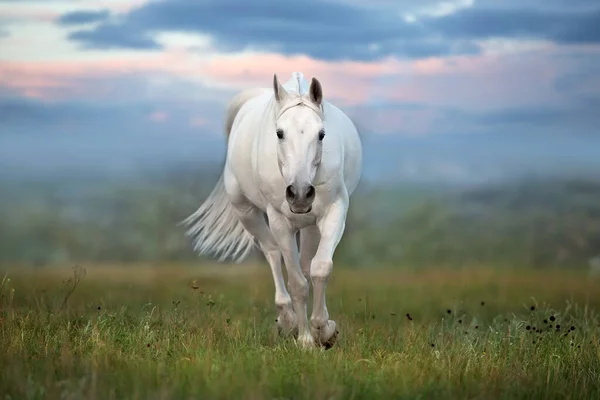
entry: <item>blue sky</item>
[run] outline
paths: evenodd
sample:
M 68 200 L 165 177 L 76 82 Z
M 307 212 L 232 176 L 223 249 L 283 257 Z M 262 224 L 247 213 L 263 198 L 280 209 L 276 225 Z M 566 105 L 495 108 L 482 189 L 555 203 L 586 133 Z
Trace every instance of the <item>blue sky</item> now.
M 6 171 L 17 169 L 46 171 L 56 166 L 76 170 L 85 166 L 114 171 L 139 162 L 155 163 L 195 159 L 221 161 L 225 145 L 221 134 L 225 103 L 236 91 L 257 86 L 269 86 L 274 72 L 285 80 L 295 70 L 320 79 L 327 99 L 347 111 L 364 131 L 367 175 L 377 177 L 437 176 L 442 178 L 481 180 L 507 172 L 598 168 L 600 109 L 600 2 L 589 0 L 503 0 L 409 1 L 307 0 L 301 3 L 270 0 L 181 0 L 161 1 L 127 0 L 20 1 L 0 0 L 0 167 Z

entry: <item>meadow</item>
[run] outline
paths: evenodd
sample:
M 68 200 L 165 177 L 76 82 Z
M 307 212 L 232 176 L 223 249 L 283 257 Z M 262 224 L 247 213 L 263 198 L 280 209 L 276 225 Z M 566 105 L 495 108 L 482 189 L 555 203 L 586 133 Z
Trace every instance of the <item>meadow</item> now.
M 600 279 L 576 270 L 474 267 L 468 268 L 346 268 L 338 263 L 328 288 L 328 308 L 341 333 L 333 349 L 305 352 L 296 347 L 292 339 L 279 338 L 276 333 L 273 284 L 266 264 L 258 262 L 244 265 L 134 264 L 35 268 L 13 265 L 1 267 L 0 336 L 0 398 L 5 399 L 326 399 L 421 398 L 500 399 L 583 399 L 600 398 L 600 360 L 599 335 Z

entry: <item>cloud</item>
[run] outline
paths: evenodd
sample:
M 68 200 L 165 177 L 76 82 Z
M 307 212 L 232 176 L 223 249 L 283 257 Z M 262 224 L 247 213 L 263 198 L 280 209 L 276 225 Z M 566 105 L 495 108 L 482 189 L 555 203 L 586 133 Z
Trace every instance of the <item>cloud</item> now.
M 42 23 L 47 22 L 53 22 L 59 14 L 57 12 L 49 10 L 43 8 L 39 9 L 33 9 L 30 7 L 22 8 L 23 4 L 19 3 L 17 7 L 10 7 L 0 4 L 0 21 L 12 25 L 25 22 L 38 22 Z
M 269 87 L 275 71 L 282 79 L 287 79 L 293 71 L 302 71 L 309 80 L 313 75 L 322 82 L 326 98 L 341 107 L 354 107 L 375 103 L 416 103 L 473 108 L 494 108 L 516 103 L 525 104 L 555 100 L 553 79 L 566 61 L 547 63 L 554 52 L 510 55 L 499 62 L 497 57 L 458 57 L 447 59 L 440 58 L 408 62 L 391 59 L 374 63 L 351 61 L 328 62 L 312 59 L 306 56 L 288 57 L 277 54 L 214 55 L 206 59 L 185 51 L 174 50 L 146 56 L 115 56 L 101 60 L 89 60 L 57 62 L 0 62 L 0 83 L 26 94 L 51 100 L 83 97 L 96 99 L 139 98 L 157 90 L 168 91 L 175 98 L 217 98 L 223 102 L 237 90 L 253 87 Z
M 75 99 L 100 100 L 141 100 L 163 96 L 192 102 L 207 99 L 224 102 L 231 93 L 231 89 L 210 87 L 210 78 L 202 74 L 201 66 L 194 61 L 194 57 L 189 58 L 184 54 L 167 52 L 140 57 L 134 54 L 109 57 L 102 59 L 86 59 L 75 61 L 0 62 L 0 85 L 22 94 L 35 93 L 41 98 L 50 101 Z
M 123 48 L 143 50 L 156 49 L 160 49 L 163 47 L 158 43 L 146 32 L 141 32 L 137 29 L 124 24 L 108 23 L 99 26 L 91 30 L 82 30 L 73 32 L 69 34 L 69 39 L 83 43 L 84 48 L 91 49 L 108 49 Z
M 143 96 L 149 89 L 167 91 L 177 98 L 195 96 L 213 97 L 223 101 L 235 91 L 255 86 L 270 87 L 274 71 L 287 80 L 292 72 L 298 70 L 303 71 L 309 80 L 314 75 L 323 82 L 327 98 L 343 105 L 357 104 L 366 101 L 375 94 L 373 81 L 389 75 L 400 74 L 407 70 L 407 66 L 393 60 L 377 63 L 355 62 L 339 62 L 329 63 L 311 59 L 305 56 L 287 57 L 276 54 L 250 54 L 242 56 L 215 55 L 206 59 L 191 52 L 176 49 L 143 57 L 135 55 L 107 57 L 101 60 L 58 61 L 36 62 L 0 62 L 0 83 L 23 93 L 38 93 L 46 99 L 61 99 L 85 96 L 89 98 L 126 98 Z M 196 90 L 196 83 L 204 86 Z M 270 68 L 276 65 L 276 71 Z
M 54 102 L 78 101 L 121 104 L 137 116 L 132 104 L 152 104 L 139 116 L 147 122 L 167 130 L 173 121 L 217 132 L 225 103 L 235 91 L 255 86 L 270 87 L 273 72 L 286 80 L 293 71 L 301 71 L 309 78 L 315 76 L 322 81 L 326 98 L 350 113 L 362 125 L 365 132 L 414 136 L 441 133 L 500 133 L 507 129 L 535 132 L 588 130 L 590 122 L 572 123 L 579 121 L 571 115 L 582 113 L 579 100 L 600 93 L 600 78 L 596 73 L 600 56 L 599 47 L 562 46 L 547 42 L 522 42 L 515 39 L 480 41 L 481 53 L 411 59 L 385 57 L 379 60 L 327 60 L 304 55 L 288 55 L 272 51 L 249 51 L 235 54 L 219 52 L 214 40 L 196 33 L 160 33 L 180 26 L 183 9 L 170 16 L 148 12 L 148 8 L 178 4 L 191 14 L 199 4 L 178 0 L 138 5 L 117 18 L 100 23 L 98 29 L 110 29 L 113 25 L 127 32 L 115 30 L 113 34 L 132 38 L 136 35 L 164 47 L 159 51 L 138 52 L 132 51 L 83 52 L 74 50 L 69 55 L 49 61 L 48 56 L 32 61 L 0 61 L 0 84 L 28 98 Z M 439 20 L 458 15 L 474 8 L 464 1 L 435 11 L 435 4 L 430 3 L 412 11 L 421 18 L 413 24 L 424 26 L 422 21 Z M 565 122 L 556 120 L 550 128 L 541 114 L 547 110 L 561 111 Z M 382 4 L 372 4 L 364 10 L 377 13 L 384 9 L 389 16 L 390 8 Z M 183 104 L 196 108 L 178 116 L 168 105 L 178 108 Z M 249 24 L 261 13 L 253 9 L 244 16 Z M 332 7 L 349 7 L 341 0 L 329 0 Z M 281 20 L 289 19 L 284 5 L 279 3 Z M 196 29 L 195 18 L 188 17 L 189 30 Z M 213 113 L 204 113 L 204 104 L 213 104 Z M 304 18 L 308 12 L 302 11 L 297 14 Z M 148 29 L 153 23 L 162 28 Z M 580 121 L 590 121 L 589 117 L 582 117 Z
M 0 37 L 3 49 L 0 64 L 0 161 L 12 160 L 12 168 L 37 163 L 46 167 L 67 162 L 75 168 L 93 159 L 102 169 L 140 157 L 156 162 L 165 155 L 177 160 L 220 159 L 225 143 L 221 132 L 225 105 L 236 91 L 254 86 L 270 87 L 273 72 L 286 80 L 294 70 L 320 79 L 327 98 L 349 114 L 363 131 L 368 176 L 391 175 L 418 170 L 418 175 L 480 176 L 486 164 L 501 170 L 537 157 L 541 165 L 559 164 L 568 158 L 566 153 L 585 154 L 585 160 L 597 160 L 592 139 L 580 140 L 584 133 L 597 133 L 600 103 L 600 49 L 596 26 L 600 7 L 597 0 L 425 0 L 417 2 L 410 0 L 310 0 L 302 5 L 274 0 L 172 1 L 110 0 L 11 2 L 0 0 Z M 418 152 L 421 160 L 403 163 Z M 10 29 L 10 36 L 2 39 L 2 28 Z M 503 165 L 492 155 L 502 151 Z
M 66 26 L 84 24 L 96 22 L 101 22 L 107 20 L 110 16 L 110 10 L 100 10 L 98 11 L 78 11 L 62 14 L 57 21 L 58 23 Z
M 145 49 L 162 47 L 151 35 L 160 32 L 185 32 L 211 35 L 214 46 L 224 51 L 235 52 L 252 49 L 289 55 L 308 55 L 314 58 L 326 60 L 339 60 L 343 59 L 366 60 L 380 59 L 392 55 L 400 57 L 417 58 L 441 55 L 478 53 L 479 49 L 475 43 L 458 41 L 450 43 L 421 25 L 407 22 L 397 13 L 371 7 L 364 7 L 344 2 L 309 0 L 301 5 L 273 0 L 257 0 L 251 4 L 241 0 L 216 0 L 199 2 L 191 0 L 175 0 L 167 2 L 152 2 L 134 9 L 122 16 L 118 22 L 107 22 L 95 28 L 71 33 L 69 38 L 82 43 L 88 48 L 124 48 Z
M 371 131 L 381 133 L 399 133 L 411 135 L 464 131 L 473 132 L 491 131 L 483 123 L 472 116 L 512 108 L 518 109 L 579 107 L 577 100 L 600 92 L 600 78 L 595 73 L 600 52 L 588 50 L 586 56 L 572 57 L 573 50 L 550 45 L 545 48 L 524 52 L 405 61 L 388 59 L 377 62 L 344 61 L 328 62 L 304 56 L 289 57 L 278 54 L 250 53 L 235 55 L 214 54 L 206 58 L 191 51 L 176 48 L 157 53 L 118 55 L 114 54 L 97 60 L 30 62 L 0 62 L 0 83 L 25 96 L 50 101 L 82 100 L 115 102 L 158 101 L 189 103 L 212 102 L 222 107 L 237 90 L 258 86 L 269 88 L 274 71 L 284 80 L 294 71 L 302 71 L 308 79 L 315 75 L 322 83 L 326 98 L 350 113 Z M 203 115 L 185 115 L 187 121 Z M 206 115 L 206 121 L 216 121 L 212 115 Z
M 600 7 L 591 12 L 587 10 L 563 10 L 524 8 L 475 8 L 461 9 L 455 13 L 438 18 L 430 19 L 427 24 L 434 30 L 450 38 L 467 40 L 472 39 L 505 38 L 544 39 L 565 44 L 600 43 Z
M 0 84 L 0 133 L 14 137 L 21 135 L 48 136 L 70 134 L 86 137 L 101 135 L 118 142 L 120 136 L 132 134 L 136 136 L 147 134 L 168 136 L 195 135 L 200 134 L 221 138 L 225 103 L 230 96 L 195 83 L 170 79 L 156 75 L 149 80 L 135 75 L 125 75 L 115 76 L 99 75 L 92 78 L 83 79 L 77 82 L 77 88 L 50 87 L 51 91 L 70 91 L 69 95 L 55 96 L 49 100 L 44 89 L 28 88 L 24 91 Z M 185 87 L 189 92 L 178 95 Z M 74 96 L 73 90 L 80 93 Z
M 151 2 L 132 9 L 120 17 L 118 21 L 108 21 L 94 28 L 72 32 L 69 37 L 89 49 L 100 48 L 161 49 L 162 45 L 154 37 L 159 32 L 181 32 L 209 35 L 215 48 L 227 52 L 238 52 L 250 49 L 266 52 L 277 52 L 288 56 L 303 55 L 322 60 L 377 60 L 392 56 L 399 58 L 422 58 L 463 54 L 478 54 L 481 50 L 478 40 L 494 38 L 511 38 L 547 40 L 565 44 L 600 43 L 600 7 L 591 8 L 593 3 L 586 0 L 570 8 L 565 1 L 554 0 L 549 7 L 545 2 L 530 0 L 525 3 L 492 1 L 484 5 L 468 0 L 425 2 L 418 6 L 405 2 L 398 3 L 381 1 L 368 5 L 339 0 L 322 1 L 309 0 L 300 7 L 294 3 L 271 0 L 258 0 L 251 5 L 243 0 L 215 0 L 199 2 L 192 0 L 175 0 L 167 2 Z
M 82 21 L 79 23 L 86 23 L 99 22 L 110 15 L 104 15 L 106 11 L 117 14 L 126 12 L 147 2 L 149 0 L 0 0 L 0 20 L 16 26 L 24 24 L 39 23 L 37 24 L 50 23 L 54 23 L 58 27 L 68 27 L 75 24 L 76 21 Z M 62 15 L 66 21 L 64 25 L 60 20 Z
M 167 121 L 169 119 L 169 115 L 168 113 L 163 111 L 158 110 L 153 112 L 147 117 L 151 120 L 155 122 L 160 123 Z

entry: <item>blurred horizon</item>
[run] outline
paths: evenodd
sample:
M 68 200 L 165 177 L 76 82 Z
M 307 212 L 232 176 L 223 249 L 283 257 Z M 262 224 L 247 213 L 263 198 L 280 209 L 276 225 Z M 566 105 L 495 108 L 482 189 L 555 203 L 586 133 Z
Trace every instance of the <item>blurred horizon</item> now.
M 559 137 L 518 137 L 507 135 L 501 139 L 464 135 L 424 137 L 392 137 L 363 134 L 364 165 L 363 180 L 376 184 L 393 184 L 405 182 L 414 182 L 467 185 L 498 181 L 517 180 L 529 177 L 544 178 L 576 176 L 595 177 L 600 176 L 600 160 L 596 149 L 600 148 L 600 136 L 582 139 Z M 36 137 L 0 138 L 0 180 L 87 177 L 105 178 L 143 174 L 162 169 L 167 170 L 181 166 L 192 165 L 220 168 L 225 160 L 226 140 L 224 136 L 217 138 L 181 138 L 165 140 L 159 137 L 129 138 L 123 142 L 103 142 L 97 138 L 54 135 L 50 137 Z

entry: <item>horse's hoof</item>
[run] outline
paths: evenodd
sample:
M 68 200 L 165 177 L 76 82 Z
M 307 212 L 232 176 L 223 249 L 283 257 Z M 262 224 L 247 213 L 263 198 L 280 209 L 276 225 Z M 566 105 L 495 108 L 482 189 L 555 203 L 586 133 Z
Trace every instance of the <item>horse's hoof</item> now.
M 332 348 L 335 344 L 336 343 L 339 332 L 336 328 L 336 330 L 335 333 L 325 342 L 321 343 L 321 346 L 326 350 L 328 350 Z
M 298 334 L 298 329 L 297 324 L 288 320 L 283 322 L 280 318 L 276 318 L 276 324 L 277 332 L 280 337 L 292 337 L 297 340 Z
M 313 325 L 312 331 L 316 346 L 324 348 L 326 350 L 327 350 L 333 347 L 337 340 L 339 333 L 335 321 L 329 320 L 322 326 L 316 329 Z
M 300 337 L 296 339 L 296 343 L 301 349 L 309 351 L 315 349 L 315 344 L 314 340 L 310 334 L 308 334 L 308 335 Z
M 298 339 L 298 329 L 299 328 L 295 327 L 290 330 L 291 329 L 285 329 L 278 325 L 277 326 L 277 332 L 280 337 L 285 337 L 283 338 L 291 337 L 294 339 Z

